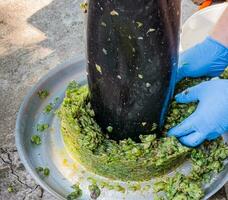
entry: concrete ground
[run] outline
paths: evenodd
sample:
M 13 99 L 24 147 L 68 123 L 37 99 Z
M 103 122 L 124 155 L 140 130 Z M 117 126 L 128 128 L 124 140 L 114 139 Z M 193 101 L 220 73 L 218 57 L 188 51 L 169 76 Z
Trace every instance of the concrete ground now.
M 15 144 L 14 133 L 16 116 L 21 102 L 28 91 L 41 77 L 58 64 L 63 62 L 75 56 L 83 54 L 84 50 L 83 45 L 83 21 L 84 15 L 79 8 L 80 0 L 0 0 L 0 131 L 0 200 L 54 200 L 55 198 L 43 190 L 40 186 L 35 183 L 25 169 L 18 156 Z M 197 9 L 190 0 L 183 0 L 183 21 Z M 212 199 L 224 200 L 228 199 L 224 187 Z M 9 185 L 13 186 L 13 192 L 8 191 Z

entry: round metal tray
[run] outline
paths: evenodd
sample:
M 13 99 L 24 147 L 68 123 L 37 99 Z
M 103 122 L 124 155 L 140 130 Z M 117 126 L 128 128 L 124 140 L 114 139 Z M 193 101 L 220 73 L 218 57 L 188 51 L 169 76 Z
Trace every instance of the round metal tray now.
M 16 144 L 21 159 L 25 167 L 35 180 L 39 184 L 45 189 L 54 195 L 57 199 L 64 199 L 72 191 L 71 186 L 77 182 L 80 182 L 80 186 L 83 190 L 83 195 L 80 199 L 89 199 L 88 182 L 87 177 L 93 177 L 99 180 L 104 180 L 112 184 L 117 183 L 127 188 L 132 183 L 127 183 L 109 180 L 86 171 L 84 168 L 74 161 L 66 151 L 60 132 L 60 126 L 58 118 L 54 113 L 44 114 L 43 109 L 48 103 L 53 102 L 56 97 L 60 97 L 55 107 L 55 111 L 60 106 L 63 99 L 65 90 L 68 84 L 71 80 L 75 80 L 79 83 L 86 84 L 85 59 L 77 59 L 59 66 L 52 70 L 35 85 L 24 99 L 17 117 L 16 128 Z M 146 199 L 153 199 L 152 189 L 143 191 L 143 190 L 135 192 L 128 190 L 124 194 L 116 191 L 104 188 L 99 199 L 110 199 L 114 200 L 127 199 L 135 200 Z M 228 165 L 226 165 L 225 169 L 213 179 L 213 182 L 205 187 L 206 194 L 205 199 L 207 199 L 222 187 L 228 179 Z M 35 145 L 31 143 L 31 136 L 37 133 L 36 127 L 37 123 L 48 123 L 50 128 L 41 134 L 42 144 L 40 145 Z M 35 168 L 39 166 L 44 167 L 49 167 L 50 171 L 50 177 L 44 178 L 38 175 Z M 37 92 L 42 89 L 47 89 L 50 94 L 45 100 L 40 100 L 37 94 Z M 190 167 L 186 162 L 185 165 L 175 170 L 183 170 L 185 171 Z M 153 185 L 154 180 L 147 182 L 141 183 L 142 187 L 149 184 Z M 228 137 L 226 133 L 225 140 L 228 141 Z

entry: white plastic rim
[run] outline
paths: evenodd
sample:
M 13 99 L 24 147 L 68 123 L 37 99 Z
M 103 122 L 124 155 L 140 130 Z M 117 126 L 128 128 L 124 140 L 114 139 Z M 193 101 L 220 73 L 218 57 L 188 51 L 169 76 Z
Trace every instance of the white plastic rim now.
M 199 11 L 194 14 L 189 18 L 187 20 L 182 26 L 182 30 L 180 42 L 180 50 L 183 51 L 187 49 L 204 40 L 210 33 L 221 15 L 225 9 L 226 8 L 228 7 L 228 3 L 221 3 L 209 7 Z

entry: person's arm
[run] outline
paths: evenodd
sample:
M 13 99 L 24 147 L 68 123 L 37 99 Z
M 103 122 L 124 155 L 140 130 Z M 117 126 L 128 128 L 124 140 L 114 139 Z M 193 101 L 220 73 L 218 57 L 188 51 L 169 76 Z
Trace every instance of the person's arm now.
M 211 140 L 216 138 L 228 131 L 228 80 L 213 80 L 205 82 L 188 89 L 175 97 L 178 103 L 182 103 L 199 102 L 196 111 L 179 125 L 171 129 L 168 133 L 169 136 L 175 136 L 185 145 L 192 147 L 196 147 L 206 140 Z M 214 76 L 220 75 L 228 65 L 228 8 L 227 8 L 214 28 L 210 36 L 201 43 L 181 54 L 180 59 L 180 66 L 178 70 L 178 81 L 185 77 Z
M 213 38 L 220 43 L 227 47 L 228 47 L 228 6 L 223 13 L 219 20 L 215 26 L 211 34 L 212 39 Z
M 175 136 L 185 145 L 191 147 L 195 147 L 199 145 L 206 140 L 211 140 L 215 139 L 228 131 L 228 80 L 222 80 L 213 80 L 204 82 L 196 86 L 189 88 L 175 97 L 178 103 L 182 103 L 199 102 L 197 108 L 194 113 L 177 126 L 171 129 L 168 133 L 169 136 Z
M 178 72 L 177 73 L 177 82 L 186 77 L 195 77 L 208 76 L 212 77 L 219 76 L 224 70 L 228 65 L 228 8 L 226 8 L 224 12 L 215 26 L 211 34 L 202 42 L 198 44 L 184 52 L 180 55 Z

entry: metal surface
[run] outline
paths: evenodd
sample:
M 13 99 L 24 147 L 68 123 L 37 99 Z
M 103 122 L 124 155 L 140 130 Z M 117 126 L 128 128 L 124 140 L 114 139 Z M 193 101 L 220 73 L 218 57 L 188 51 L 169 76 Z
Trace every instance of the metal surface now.
M 77 182 L 79 182 L 83 190 L 83 195 L 81 199 L 89 199 L 89 192 L 87 188 L 89 183 L 86 177 L 94 177 L 99 180 L 104 180 L 112 184 L 118 183 L 128 189 L 129 182 L 128 184 L 121 182 L 108 180 L 104 178 L 88 172 L 71 158 L 64 147 L 60 131 L 60 127 L 58 118 L 53 112 L 49 114 L 44 114 L 43 109 L 48 103 L 53 102 L 56 97 L 60 98 L 55 107 L 55 111 L 59 107 L 64 97 L 64 93 L 67 86 L 72 79 L 82 84 L 86 84 L 86 74 L 85 69 L 86 63 L 84 58 L 79 58 L 59 66 L 52 70 L 35 85 L 24 99 L 17 117 L 16 128 L 16 143 L 19 154 L 22 161 L 27 170 L 32 176 L 38 184 L 51 193 L 58 199 L 63 199 L 72 191 L 71 186 Z M 149 199 L 153 199 L 152 190 L 140 191 L 134 192 L 127 190 L 125 194 L 119 192 L 103 189 L 99 199 L 113 200 L 128 199 L 134 200 Z M 207 199 L 219 190 L 228 180 L 228 162 L 227 162 L 224 170 L 214 178 L 211 184 L 205 186 L 206 195 L 203 199 Z M 41 133 L 42 144 L 38 146 L 32 144 L 30 140 L 33 134 L 37 134 L 36 125 L 38 123 L 48 123 L 50 127 L 47 131 Z M 191 40 L 191 45 L 195 44 L 200 38 L 198 33 L 199 29 L 194 29 L 192 37 L 187 37 L 188 29 L 183 27 L 182 38 L 182 46 L 184 50 L 188 47 L 183 42 L 188 43 L 190 38 L 195 40 Z M 41 177 L 36 173 L 35 168 L 39 166 L 50 168 L 50 176 L 46 178 Z M 42 89 L 47 89 L 51 94 L 44 100 L 40 100 L 37 94 L 37 92 Z M 188 161 L 179 168 L 174 171 L 188 172 L 190 167 Z M 195 17 L 200 15 L 200 13 L 210 13 L 207 8 L 204 12 L 200 11 L 187 20 L 186 24 L 191 24 Z M 154 179 L 148 182 L 142 183 L 142 187 L 149 184 L 153 185 Z M 225 141 L 228 142 L 228 133 L 224 137 Z M 217 8 L 216 7 L 211 8 L 212 11 Z M 206 33 L 208 32 L 204 32 L 204 38 Z M 182 26 L 187 27 L 187 25 Z
M 44 114 L 43 111 L 44 107 L 49 103 L 54 101 L 55 97 L 59 97 L 60 99 L 56 105 L 56 109 L 59 107 L 64 97 L 64 93 L 67 85 L 71 80 L 75 80 L 83 85 L 86 81 L 85 64 L 85 60 L 81 59 L 66 63 L 58 67 L 51 71 L 33 87 L 22 103 L 17 119 L 16 128 L 16 143 L 20 157 L 27 170 L 32 176 L 38 184 L 51 193 L 58 199 L 64 199 L 72 190 L 70 186 L 79 181 L 83 191 L 82 199 L 89 199 L 89 192 L 87 188 L 89 183 L 86 177 L 95 177 L 99 180 L 104 180 L 109 182 L 112 184 L 117 183 L 127 188 L 128 184 L 116 181 L 109 181 L 106 179 L 87 172 L 69 156 L 65 149 L 60 132 L 60 127 L 58 118 L 54 113 Z M 148 199 L 153 199 L 151 190 L 134 192 L 128 191 L 124 194 L 120 192 L 103 189 L 100 199 L 129 199 L 133 200 Z M 224 171 L 214 178 L 212 183 L 206 187 L 206 199 L 212 195 L 222 187 L 228 179 L 228 165 L 226 165 Z M 37 123 L 49 123 L 49 129 L 41 134 L 42 140 L 42 144 L 38 146 L 32 144 L 30 140 L 32 134 L 37 134 L 36 125 Z M 36 173 L 35 168 L 39 166 L 50 168 L 50 176 L 46 178 L 43 178 Z M 41 89 L 47 89 L 50 93 L 47 99 L 41 101 L 36 93 Z M 177 169 L 185 172 L 189 169 L 189 165 L 186 163 L 185 165 Z M 154 180 L 148 182 L 142 183 L 142 187 L 149 183 L 153 185 Z M 228 136 L 226 135 L 226 141 L 228 141 Z
M 93 177 L 98 180 L 102 180 L 111 184 L 119 184 L 125 187 L 130 184 L 117 181 L 112 181 L 102 177 L 100 177 L 85 171 L 78 163 L 71 158 L 64 147 L 64 146 L 60 131 L 60 126 L 58 118 L 53 112 L 49 114 L 44 114 L 43 109 L 48 103 L 53 102 L 56 97 L 61 98 L 56 105 L 55 110 L 60 106 L 63 99 L 66 87 L 71 80 L 75 80 L 79 83 L 83 84 L 86 82 L 85 59 L 71 61 L 56 68 L 51 71 L 35 85 L 24 99 L 17 117 L 16 128 L 16 145 L 21 159 L 25 167 L 39 185 L 54 195 L 57 199 L 63 199 L 72 191 L 71 186 L 80 181 L 80 186 L 83 190 L 83 195 L 81 199 L 90 199 L 89 196 L 87 177 Z M 99 199 L 121 199 L 125 197 L 127 199 L 147 199 L 152 196 L 152 191 L 142 192 L 126 192 L 125 194 L 115 191 L 108 191 L 107 189 L 103 189 Z M 35 126 L 39 123 L 49 123 L 49 129 L 41 134 L 42 144 L 40 145 L 35 145 L 31 143 L 31 136 L 38 133 Z M 34 168 L 39 166 L 44 167 L 49 167 L 50 171 L 50 176 L 46 178 L 39 176 Z M 42 89 L 47 89 L 50 94 L 45 100 L 40 100 L 37 94 L 37 92 Z M 146 184 L 142 182 L 142 186 Z

